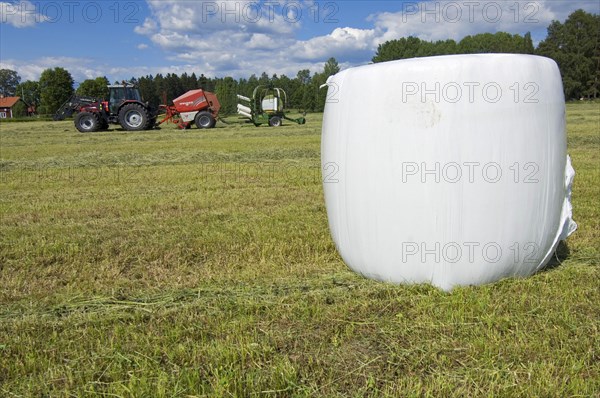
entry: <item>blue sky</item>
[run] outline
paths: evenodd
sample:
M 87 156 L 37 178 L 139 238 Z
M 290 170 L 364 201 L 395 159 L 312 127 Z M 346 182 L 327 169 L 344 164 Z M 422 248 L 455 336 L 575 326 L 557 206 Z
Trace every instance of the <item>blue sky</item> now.
M 194 72 L 198 75 L 246 77 L 264 72 L 294 76 L 298 70 L 307 68 L 314 72 L 321 70 L 324 62 L 333 55 L 343 68 L 368 63 L 379 44 L 387 40 L 413 35 L 426 40 L 459 39 L 470 34 L 503 31 L 522 34 L 530 31 L 536 43 L 545 37 L 547 27 L 552 20 L 563 20 L 578 7 L 594 13 L 600 13 L 600 2 L 596 0 L 570 1 L 499 1 L 334 1 L 282 0 L 262 1 L 240 0 L 192 1 L 169 0 L 89 1 L 12 1 L 0 0 L 0 68 L 15 69 L 24 80 L 37 79 L 44 68 L 60 66 L 70 70 L 76 82 L 105 75 L 111 80 L 121 80 L 148 74 Z

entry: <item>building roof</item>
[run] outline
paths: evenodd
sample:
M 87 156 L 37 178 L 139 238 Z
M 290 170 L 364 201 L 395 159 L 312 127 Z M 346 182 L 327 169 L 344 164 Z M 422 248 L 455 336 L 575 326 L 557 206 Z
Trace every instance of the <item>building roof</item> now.
M 0 108 L 12 108 L 20 99 L 20 97 L 16 96 L 18 97 L 4 97 L 0 98 Z

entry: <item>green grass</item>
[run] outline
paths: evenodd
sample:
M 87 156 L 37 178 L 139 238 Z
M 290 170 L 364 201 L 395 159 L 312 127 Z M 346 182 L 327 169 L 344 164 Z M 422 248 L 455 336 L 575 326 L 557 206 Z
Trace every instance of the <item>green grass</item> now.
M 306 126 L 287 124 L 280 129 L 223 124 L 211 131 L 165 129 L 138 133 L 112 131 L 88 135 L 77 133 L 71 122 L 0 123 L 0 212 L 0 396 L 248 397 L 481 396 L 593 396 L 600 391 L 599 341 L 600 171 L 600 116 L 597 104 L 568 104 L 569 149 L 577 173 L 573 194 L 574 216 L 580 228 L 568 241 L 568 255 L 561 265 L 525 279 L 510 279 L 486 286 L 458 288 L 447 294 L 429 286 L 397 286 L 366 280 L 349 271 L 338 256 L 329 235 L 320 180 L 320 115 L 308 115 Z

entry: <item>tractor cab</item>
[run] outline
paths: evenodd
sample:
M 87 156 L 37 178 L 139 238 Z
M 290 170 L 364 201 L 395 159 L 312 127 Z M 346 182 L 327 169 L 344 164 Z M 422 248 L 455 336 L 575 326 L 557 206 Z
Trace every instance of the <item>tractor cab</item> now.
M 109 107 L 110 113 L 114 114 L 118 113 L 118 110 L 121 104 L 125 101 L 132 101 L 143 102 L 138 88 L 131 84 L 118 84 L 116 85 L 109 85 Z

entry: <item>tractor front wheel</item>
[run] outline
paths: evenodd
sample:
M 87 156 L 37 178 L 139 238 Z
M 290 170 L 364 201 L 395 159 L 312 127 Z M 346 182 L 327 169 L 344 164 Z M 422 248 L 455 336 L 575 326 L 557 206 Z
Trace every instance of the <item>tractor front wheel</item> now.
M 202 111 L 197 114 L 195 118 L 195 123 L 197 127 L 201 129 L 205 129 L 214 127 L 216 121 L 211 113 L 206 111 Z
M 282 125 L 282 120 L 281 118 L 277 116 L 274 116 L 269 119 L 269 125 L 272 127 L 278 127 Z
M 81 112 L 76 115 L 74 122 L 76 127 L 78 131 L 84 133 L 95 132 L 100 129 L 100 124 L 98 116 L 96 113 L 88 112 Z
M 119 112 L 119 122 L 123 129 L 130 131 L 138 131 L 146 129 L 148 126 L 149 117 L 148 112 L 144 107 L 139 104 L 135 103 L 131 103 L 123 106 Z

